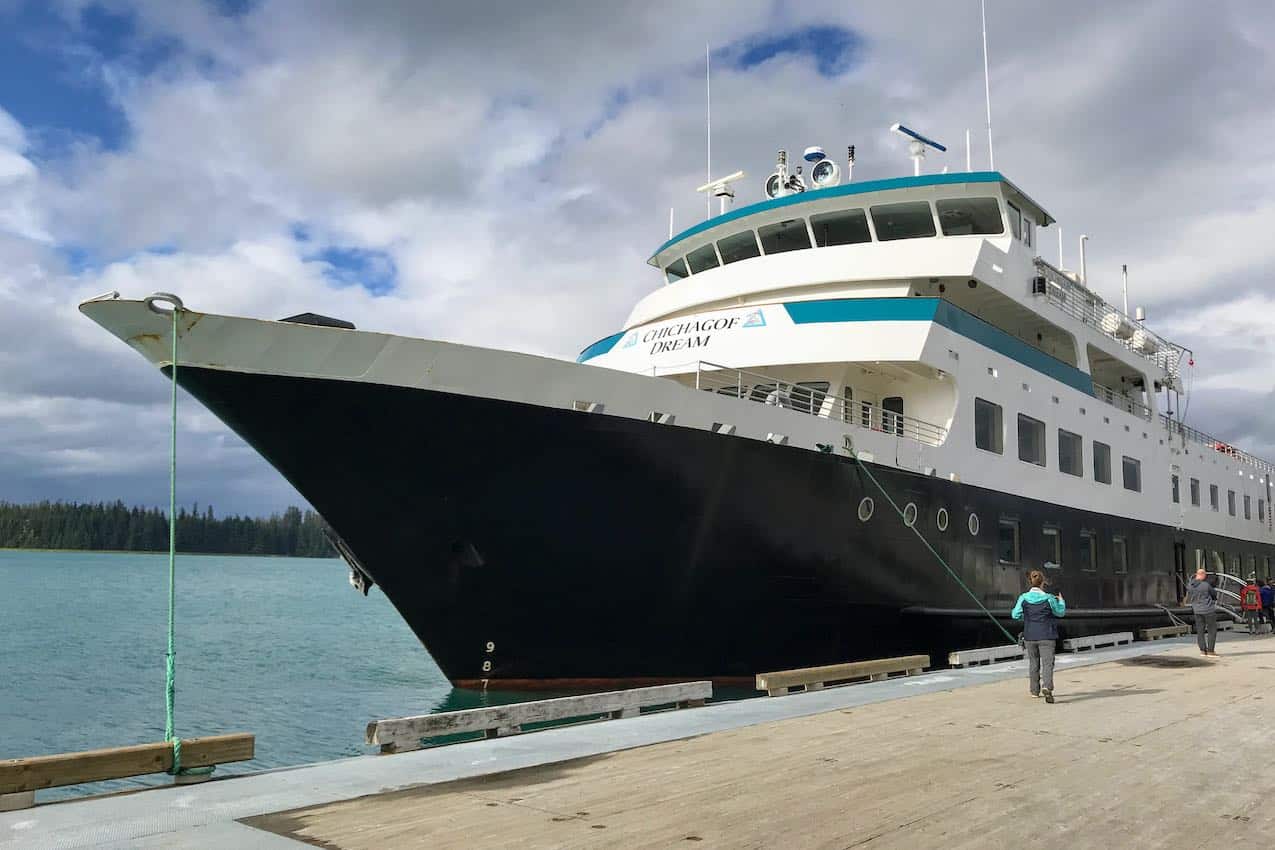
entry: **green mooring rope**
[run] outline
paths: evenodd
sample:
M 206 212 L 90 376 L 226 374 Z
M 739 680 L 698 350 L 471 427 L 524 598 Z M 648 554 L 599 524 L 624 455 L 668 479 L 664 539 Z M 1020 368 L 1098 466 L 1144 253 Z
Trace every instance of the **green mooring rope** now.
M 169 773 L 174 776 L 185 775 L 210 774 L 216 767 L 181 768 L 181 739 L 175 735 L 175 565 L 177 528 L 176 521 L 176 466 L 177 408 L 178 323 L 180 308 L 174 303 L 172 310 L 171 402 L 169 471 L 170 475 L 168 586 L 168 607 L 166 673 L 166 708 L 165 741 L 171 742 L 173 751 L 173 763 Z
M 1011 644 L 1018 641 L 984 605 L 978 597 L 961 579 L 950 567 L 945 560 L 913 524 L 908 526 L 903 512 L 868 468 L 866 464 L 861 461 L 853 448 L 849 448 L 850 456 L 886 499 L 890 505 L 904 522 L 913 532 L 946 571 L 1006 637 Z

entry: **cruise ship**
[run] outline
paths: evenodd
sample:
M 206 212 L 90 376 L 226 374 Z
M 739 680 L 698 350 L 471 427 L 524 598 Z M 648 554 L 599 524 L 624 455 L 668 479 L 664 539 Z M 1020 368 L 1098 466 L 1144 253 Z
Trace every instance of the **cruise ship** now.
M 1184 424 L 1192 354 L 1097 295 L 1084 273 L 1056 267 L 1040 255 L 1054 218 L 1016 183 L 997 171 L 920 174 L 853 182 L 853 152 L 843 166 L 811 147 L 807 177 L 781 154 L 756 203 L 730 208 L 738 173 L 702 188 L 720 197 L 722 212 L 668 238 L 650 256 L 653 286 L 621 326 L 584 349 L 576 362 L 374 332 L 314 312 L 277 321 L 205 314 L 164 293 L 132 301 L 114 293 L 83 303 L 80 310 L 171 376 L 175 310 L 178 382 L 272 464 L 324 517 L 357 589 L 379 586 L 451 681 L 459 686 L 554 688 L 701 678 L 739 682 L 761 672 L 923 651 L 940 663 L 951 650 L 1005 643 L 1011 606 L 1031 569 L 1043 569 L 1068 601 L 1068 636 L 1168 624 L 1196 567 L 1227 577 L 1272 574 L 1271 464 Z

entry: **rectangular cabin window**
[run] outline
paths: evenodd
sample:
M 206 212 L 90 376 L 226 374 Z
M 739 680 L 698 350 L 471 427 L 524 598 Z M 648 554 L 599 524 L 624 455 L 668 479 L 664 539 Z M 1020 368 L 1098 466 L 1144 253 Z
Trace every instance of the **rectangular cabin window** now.
M 713 244 L 709 243 L 687 254 L 686 260 L 692 275 L 720 266 Z
M 792 409 L 806 413 L 817 414 L 821 409 L 830 386 L 830 382 L 803 382 L 795 385 L 792 389 L 790 394 Z
M 1001 563 L 1016 564 L 1020 562 L 1020 533 L 1019 520 L 1001 517 L 999 521 L 998 538 L 998 558 Z
M 723 264 L 728 264 L 747 259 L 760 256 L 761 252 L 754 231 L 749 230 L 725 237 L 717 241 L 717 245 Z
M 1201 503 L 1200 480 L 1195 478 L 1191 478 L 1189 483 L 1190 495 L 1190 499 L 1192 506 L 1199 507 Z
M 1003 455 L 1003 414 L 1001 406 L 976 397 L 975 402 L 975 429 L 976 447 L 980 449 Z
M 1095 572 L 1097 568 L 1097 560 L 1096 537 L 1092 531 L 1082 531 L 1080 535 L 1080 545 L 1079 549 L 1080 561 L 1080 569 L 1085 572 Z
M 1236 495 L 1234 490 L 1228 490 L 1228 514 L 1233 517 L 1236 516 Z
M 1083 439 L 1078 435 L 1059 428 L 1058 435 L 1058 458 L 1060 471 L 1078 477 L 1083 477 L 1083 460 L 1082 453 Z
M 942 232 L 947 236 L 988 234 L 1001 234 L 1004 230 L 1004 224 L 999 204 L 996 198 L 938 199 L 935 204 Z
M 1112 481 L 1111 454 L 1110 446 L 1094 440 L 1093 450 L 1094 481 L 1110 485 Z
M 871 237 L 865 212 L 861 209 L 853 209 L 812 216 L 810 220 L 817 246 L 822 247 L 870 242 Z
M 1219 504 L 1219 489 L 1217 485 L 1213 484 L 1209 485 L 1211 511 L 1218 512 L 1220 509 Z
M 809 235 L 804 219 L 791 219 L 757 228 L 765 255 L 777 254 L 795 250 L 806 249 L 811 247 Z
M 1026 246 L 1031 247 L 1034 245 L 1034 222 L 1028 217 L 1023 215 L 1022 222 L 1022 228 L 1023 234 L 1022 241 Z
M 1248 494 L 1244 494 L 1243 498 L 1244 512 L 1244 520 L 1251 520 L 1251 499 Z
M 1241 556 L 1235 552 L 1230 555 L 1230 561 L 1232 573 L 1238 576 L 1242 570 L 1241 561 Z
M 1123 455 L 1122 461 L 1123 485 L 1125 489 L 1136 492 L 1141 492 L 1140 461 Z
M 667 282 L 671 283 L 689 277 L 684 260 L 680 258 L 675 261 L 665 268 L 666 278 Z
M 1176 504 L 1180 503 L 1180 497 L 1179 476 L 1174 473 L 1171 477 L 1171 494 L 1172 502 Z
M 932 237 L 936 235 L 934 222 L 929 203 L 922 201 L 872 206 L 870 209 L 878 241 L 887 241 L 913 238 Z
M 1264 500 L 1259 498 L 1257 503 L 1258 507 L 1258 519 L 1259 523 L 1263 523 L 1266 521 L 1265 514 L 1265 504 Z
M 1113 569 L 1116 574 L 1123 574 L 1127 573 L 1128 565 L 1128 558 L 1126 542 L 1124 536 L 1117 535 L 1112 537 L 1113 549 Z
M 1022 214 L 1018 207 L 1011 203 L 1006 203 L 1011 232 L 1015 239 L 1022 239 Z
M 1195 561 L 1195 570 L 1207 570 L 1207 561 L 1206 559 L 1205 550 L 1199 548 L 1194 549 Z
M 1019 459 L 1042 467 L 1046 465 L 1045 426 L 1043 422 L 1019 413 L 1018 418 L 1018 451 Z
M 1212 572 L 1219 573 L 1225 572 L 1225 567 L 1224 556 L 1222 552 L 1215 550 L 1210 550 L 1210 554 L 1213 566 Z
M 1061 538 L 1060 529 L 1053 527 L 1042 527 L 1044 560 L 1043 565 L 1046 569 L 1058 569 L 1062 568 L 1061 547 Z

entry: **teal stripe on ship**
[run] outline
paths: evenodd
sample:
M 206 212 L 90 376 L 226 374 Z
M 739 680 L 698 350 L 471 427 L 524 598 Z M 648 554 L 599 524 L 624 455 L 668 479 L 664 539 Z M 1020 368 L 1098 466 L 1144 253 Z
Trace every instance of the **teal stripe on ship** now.
M 623 331 L 612 335 L 602 339 L 590 345 L 580 353 L 576 360 L 577 363 L 583 363 L 592 358 L 608 353 L 615 345 L 623 335 Z
M 933 321 L 970 340 L 1089 395 L 1093 394 L 1091 377 L 1079 369 L 1062 362 L 955 306 L 939 298 L 865 298 L 785 303 L 785 308 L 794 324 L 875 321 Z

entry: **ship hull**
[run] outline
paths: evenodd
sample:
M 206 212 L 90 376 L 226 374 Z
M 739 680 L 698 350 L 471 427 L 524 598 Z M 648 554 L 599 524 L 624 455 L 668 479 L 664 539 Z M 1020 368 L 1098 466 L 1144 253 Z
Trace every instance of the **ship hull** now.
M 826 453 L 673 425 L 416 387 L 182 366 L 178 381 L 276 467 L 325 518 L 454 684 L 553 687 L 698 678 L 741 681 L 759 672 L 921 652 L 941 663 L 950 650 L 1007 642 L 981 604 L 1012 630 L 1007 611 L 1025 584 L 1025 570 L 1046 560 L 1039 528 L 1067 528 L 1063 567 L 1052 576 L 1074 610 L 1064 624 L 1068 635 L 1165 625 L 1176 595 L 1175 543 L 1185 543 L 1177 529 L 1072 509 Z M 1115 573 L 1101 551 L 1097 571 L 1079 572 L 1069 543 L 1079 528 L 1130 539 L 1128 573 Z M 997 557 L 998 519 L 1012 515 L 1023 530 L 1020 564 L 1002 564 Z M 895 512 L 869 473 L 899 506 L 917 505 L 917 527 L 939 554 L 932 554 Z M 861 522 L 858 509 L 866 496 L 874 501 L 873 515 Z M 940 507 L 947 515 L 947 530 L 938 529 Z

